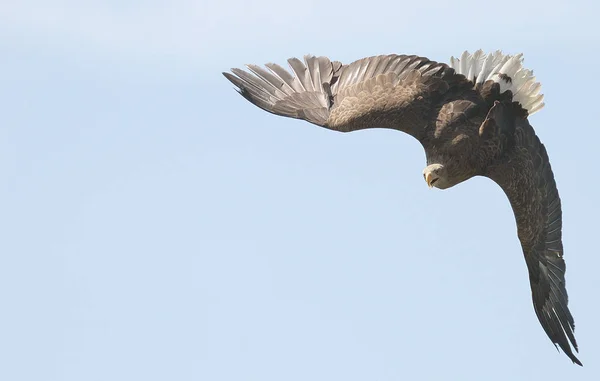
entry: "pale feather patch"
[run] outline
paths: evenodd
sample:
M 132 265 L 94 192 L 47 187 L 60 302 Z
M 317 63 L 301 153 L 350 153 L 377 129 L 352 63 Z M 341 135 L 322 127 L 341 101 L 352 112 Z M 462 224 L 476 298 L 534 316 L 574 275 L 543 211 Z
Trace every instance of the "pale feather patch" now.
M 501 93 L 510 90 L 513 94 L 513 100 L 520 103 L 522 107 L 526 109 L 530 116 L 544 107 L 543 96 L 540 92 L 541 84 L 535 81 L 535 77 L 532 71 L 523 67 L 523 54 L 511 55 L 505 55 L 501 51 L 485 54 L 481 49 L 471 54 L 466 51 L 461 55 L 460 59 L 450 57 L 450 66 L 459 74 L 463 74 L 476 85 L 481 84 L 489 80 L 499 83 Z

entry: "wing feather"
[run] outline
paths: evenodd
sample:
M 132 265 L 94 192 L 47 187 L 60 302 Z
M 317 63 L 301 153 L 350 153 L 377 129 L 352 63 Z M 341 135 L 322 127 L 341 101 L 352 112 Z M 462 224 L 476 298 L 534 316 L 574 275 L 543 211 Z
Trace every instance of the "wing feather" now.
M 561 236 L 562 216 L 560 199 L 548 157 L 545 148 L 525 118 L 518 122 L 515 132 L 514 149 L 499 165 L 492 167 L 487 175 L 500 185 L 508 197 L 516 218 L 518 235 L 520 240 L 528 269 L 535 312 L 544 330 L 552 342 L 563 350 L 574 363 L 582 365 L 573 352 L 572 347 L 577 353 L 578 347 L 574 334 L 575 325 L 573 317 L 568 307 L 568 298 L 565 279 L 566 266 L 563 257 L 563 248 Z
M 434 106 L 433 101 L 434 95 L 442 94 L 450 89 L 465 90 L 470 88 L 463 76 L 456 75 L 453 69 L 446 65 L 413 55 L 381 55 L 358 60 L 348 65 L 342 65 L 325 57 L 304 56 L 304 62 L 296 58 L 289 58 L 289 71 L 276 64 L 270 63 L 265 65 L 268 70 L 255 65 L 246 65 L 251 73 L 238 69 L 231 69 L 233 74 L 223 73 L 246 99 L 265 110 L 278 115 L 303 119 L 315 124 L 334 130 L 345 132 L 368 128 L 391 128 L 406 132 L 418 138 L 424 134 L 423 123 L 417 123 L 420 117 L 424 119 Z

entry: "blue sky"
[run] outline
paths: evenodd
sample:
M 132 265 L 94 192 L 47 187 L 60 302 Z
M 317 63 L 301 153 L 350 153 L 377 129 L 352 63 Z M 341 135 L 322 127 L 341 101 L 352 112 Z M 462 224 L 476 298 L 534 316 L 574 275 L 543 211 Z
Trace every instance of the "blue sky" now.
M 251 6 L 236 0 L 224 2 L 6 1 L 0 4 L 0 175 L 4 180 L 0 190 L 0 303 L 0 378 L 7 380 L 387 380 L 410 379 L 509 380 L 567 379 L 597 380 L 600 375 L 597 230 L 599 180 L 595 175 L 600 132 L 596 118 L 600 34 L 595 17 L 600 9 L 591 1 L 506 2 L 495 4 L 474 1 L 402 3 L 341 1 L 288 3 L 271 0 L 258 0 Z M 476 178 L 447 191 L 429 190 L 423 180 L 424 152 L 413 138 L 394 131 L 373 130 L 341 135 L 300 121 L 275 117 L 254 107 L 237 95 L 219 72 L 248 63 L 284 62 L 289 57 L 312 53 L 347 62 L 366 56 L 387 53 L 420 54 L 439 61 L 477 48 L 525 53 L 525 65 L 534 70 L 546 96 L 546 107 L 530 119 L 548 150 L 563 202 L 563 231 L 569 296 L 584 368 L 579 368 L 554 350 L 533 313 L 527 274 L 510 207 L 502 191 L 488 179 Z

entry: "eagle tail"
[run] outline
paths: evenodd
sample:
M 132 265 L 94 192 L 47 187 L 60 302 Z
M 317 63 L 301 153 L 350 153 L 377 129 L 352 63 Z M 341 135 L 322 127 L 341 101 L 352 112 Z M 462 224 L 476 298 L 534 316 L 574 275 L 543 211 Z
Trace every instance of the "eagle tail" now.
M 265 65 L 268 70 L 256 65 L 245 65 L 252 73 L 236 68 L 231 69 L 232 73 L 222 73 L 226 78 L 236 86 L 239 93 L 252 103 L 264 110 L 277 115 L 307 120 L 312 123 L 322 126 L 326 123 L 333 96 L 331 92 L 331 86 L 336 80 L 341 64 L 336 61 L 332 62 L 326 57 L 316 57 L 306 55 L 303 62 L 296 58 L 292 58 L 288 60 L 290 71 L 286 70 L 277 64 L 269 63 Z
M 468 79 L 473 82 L 475 86 L 480 85 L 489 80 L 491 80 L 499 84 L 501 93 L 511 90 L 513 97 L 513 101 L 519 102 L 523 108 L 527 110 L 529 115 L 541 110 L 544 106 L 543 100 L 544 96 L 540 94 L 541 84 L 537 82 L 532 70 L 527 69 L 523 67 L 523 54 L 511 55 L 505 55 L 500 50 L 486 55 L 481 49 L 472 54 L 467 51 L 463 52 L 459 60 L 451 56 L 450 65 L 458 74 L 462 74 Z

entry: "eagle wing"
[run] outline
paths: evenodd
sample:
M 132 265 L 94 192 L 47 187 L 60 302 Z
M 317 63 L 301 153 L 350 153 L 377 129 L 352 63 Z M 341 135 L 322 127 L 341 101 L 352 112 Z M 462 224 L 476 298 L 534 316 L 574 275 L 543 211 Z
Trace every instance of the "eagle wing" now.
M 568 298 L 565 286 L 565 265 L 561 235 L 562 223 L 561 203 L 551 167 L 545 148 L 526 119 L 520 119 L 517 123 L 514 132 L 514 147 L 501 164 L 491 169 L 488 176 L 498 183 L 507 195 L 515 215 L 518 233 L 528 269 L 535 312 L 544 330 L 552 342 L 560 347 L 574 363 L 582 365 L 573 352 L 570 345 L 578 352 L 578 348 L 574 333 L 574 320 L 568 308 Z
M 341 132 L 347 132 L 368 128 L 389 128 L 403 131 L 419 139 L 425 134 L 424 125 L 418 121 L 424 120 L 432 106 L 444 94 L 463 85 L 469 87 L 468 82 L 464 76 L 455 74 L 454 70 L 445 64 L 435 62 L 423 57 L 402 55 L 381 55 L 358 60 L 348 65 L 343 65 L 326 57 L 305 56 L 303 62 L 296 58 L 289 58 L 290 72 L 273 63 L 265 64 L 267 70 L 256 65 L 246 65 L 252 74 L 240 69 L 231 69 L 232 73 L 222 74 L 238 88 L 239 93 L 252 103 L 266 111 L 283 116 L 302 119 L 317 125 Z

